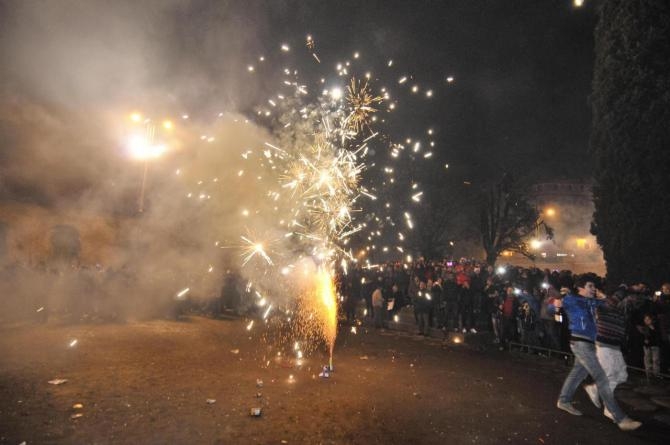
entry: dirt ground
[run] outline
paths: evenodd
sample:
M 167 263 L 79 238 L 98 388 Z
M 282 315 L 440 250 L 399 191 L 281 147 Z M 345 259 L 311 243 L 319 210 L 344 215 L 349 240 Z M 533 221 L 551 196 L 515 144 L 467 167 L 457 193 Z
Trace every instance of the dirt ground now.
M 446 444 L 511 444 L 660 443 L 669 435 L 649 424 L 633 434 L 621 432 L 589 404 L 583 391 L 579 391 L 576 405 L 586 413 L 583 417 L 573 417 L 555 409 L 556 396 L 567 370 L 534 365 L 532 361 L 513 359 L 505 352 L 482 352 L 404 333 L 341 329 L 335 350 L 334 373 L 327 379 L 317 377 L 327 359 L 321 350 L 311 354 L 300 368 L 292 361 L 277 357 L 277 349 L 259 339 L 261 329 L 246 330 L 244 320 L 220 320 L 192 317 L 184 321 L 157 321 L 128 324 L 84 325 L 31 325 L 0 327 L 0 444 L 220 444 Z M 252 407 L 262 407 L 261 417 L 249 416 Z M 68 381 L 57 386 L 47 383 L 57 377 Z

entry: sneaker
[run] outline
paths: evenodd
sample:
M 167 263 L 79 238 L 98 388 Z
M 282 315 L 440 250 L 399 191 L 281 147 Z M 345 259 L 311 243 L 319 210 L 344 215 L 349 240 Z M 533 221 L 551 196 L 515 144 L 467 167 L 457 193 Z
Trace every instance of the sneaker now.
M 603 415 L 611 420 L 616 423 L 616 422 L 613 416 L 609 410 L 605 407 L 603 411 Z
M 601 408 L 602 406 L 598 395 L 598 391 L 596 386 L 595 384 L 591 384 L 589 385 L 585 385 L 584 388 L 587 394 L 592 402 L 597 408 Z
M 470 333 L 475 334 L 477 333 L 477 330 L 475 328 L 471 328 L 470 331 Z
M 618 427 L 623 431 L 632 431 L 638 428 L 642 425 L 642 423 L 638 421 L 636 421 L 628 417 L 625 417 L 622 421 L 618 423 Z
M 466 334 L 467 333 L 467 329 L 465 328 L 463 328 L 462 331 L 463 334 Z
M 582 412 L 573 407 L 572 403 L 567 403 L 558 401 L 557 404 L 557 408 L 558 408 L 569 413 L 570 414 L 577 416 L 581 416 Z

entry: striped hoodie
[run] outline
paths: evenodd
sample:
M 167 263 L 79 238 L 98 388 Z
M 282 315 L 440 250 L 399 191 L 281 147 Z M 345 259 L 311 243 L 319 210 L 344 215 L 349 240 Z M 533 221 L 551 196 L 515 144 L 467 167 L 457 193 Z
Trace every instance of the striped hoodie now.
M 610 304 L 604 304 L 596 307 L 596 342 L 602 344 L 610 346 L 619 347 L 623 342 L 625 334 L 625 319 L 623 313 L 614 306 Z

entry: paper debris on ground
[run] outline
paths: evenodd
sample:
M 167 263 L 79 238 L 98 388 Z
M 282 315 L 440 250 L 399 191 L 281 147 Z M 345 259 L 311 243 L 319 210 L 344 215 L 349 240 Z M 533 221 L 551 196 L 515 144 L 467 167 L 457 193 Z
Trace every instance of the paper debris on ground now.
M 54 385 L 58 385 L 66 383 L 69 380 L 65 379 L 55 379 L 48 381 L 48 383 Z

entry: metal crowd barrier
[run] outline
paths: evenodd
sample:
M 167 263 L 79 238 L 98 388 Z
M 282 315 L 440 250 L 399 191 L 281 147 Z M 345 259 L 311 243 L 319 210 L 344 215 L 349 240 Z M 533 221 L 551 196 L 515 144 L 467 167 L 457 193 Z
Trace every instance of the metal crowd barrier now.
M 574 355 L 569 352 L 539 346 L 531 345 L 515 342 L 508 342 L 508 352 L 511 352 L 513 347 L 517 347 L 522 353 L 525 349 L 529 355 L 532 351 L 546 351 L 548 359 L 552 357 L 552 354 L 558 357 L 562 357 L 570 360 L 570 361 L 574 360 Z M 645 369 L 633 366 L 627 365 L 627 369 L 645 374 L 648 381 L 652 379 L 647 374 Z M 670 379 L 670 374 L 660 373 L 656 377 L 660 377 L 664 379 Z

